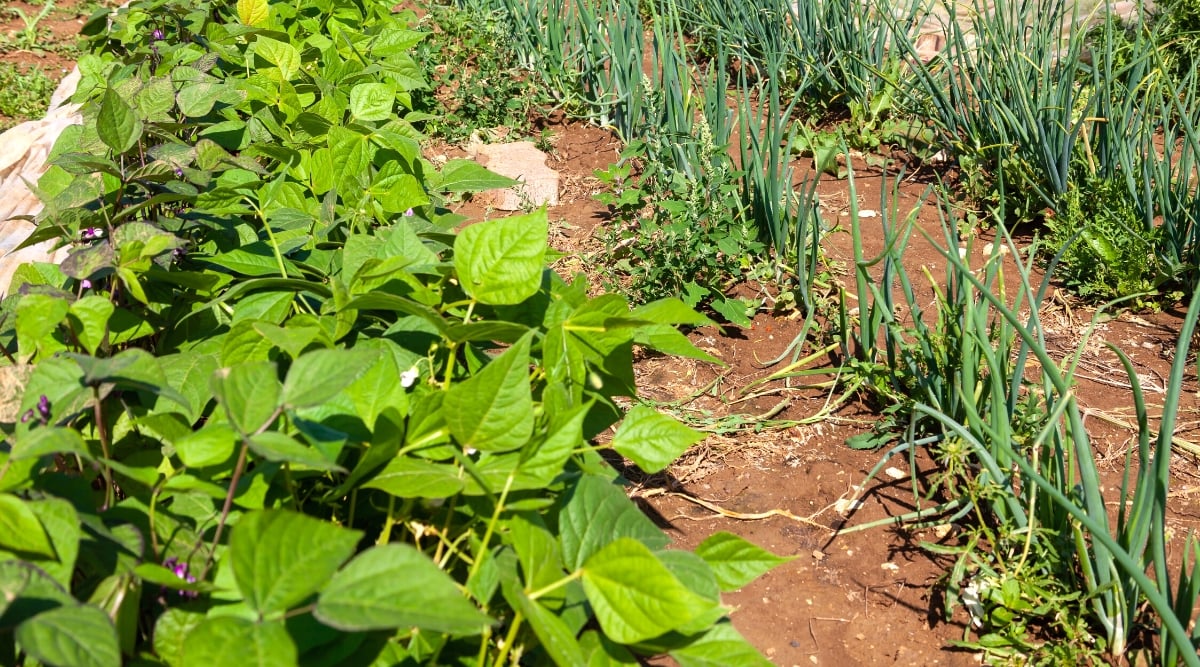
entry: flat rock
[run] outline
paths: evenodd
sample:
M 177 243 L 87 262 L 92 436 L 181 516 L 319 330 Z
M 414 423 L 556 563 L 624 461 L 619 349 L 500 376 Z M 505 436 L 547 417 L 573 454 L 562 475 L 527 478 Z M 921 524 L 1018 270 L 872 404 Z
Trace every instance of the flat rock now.
M 519 185 L 507 189 L 484 192 L 479 195 L 485 203 L 503 211 L 514 211 L 539 207 L 544 205 L 553 206 L 558 203 L 559 183 L 559 174 L 546 165 L 546 154 L 536 148 L 532 142 L 515 142 L 496 144 L 473 144 L 468 149 L 469 154 L 479 164 L 498 174 L 521 181 Z

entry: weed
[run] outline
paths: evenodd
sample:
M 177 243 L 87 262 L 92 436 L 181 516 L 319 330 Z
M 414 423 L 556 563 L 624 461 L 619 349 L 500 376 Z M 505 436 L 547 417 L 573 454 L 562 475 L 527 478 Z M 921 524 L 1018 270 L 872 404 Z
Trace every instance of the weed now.
M 21 122 L 41 116 L 46 110 L 50 97 L 56 86 L 56 82 L 44 70 L 34 67 L 23 68 L 13 63 L 0 63 L 0 90 L 6 91 L 0 98 L 0 130 L 6 129 Z
M 497 12 L 457 10 L 442 5 L 432 5 L 428 19 L 435 27 L 429 42 L 418 48 L 417 59 L 424 63 L 431 80 L 432 93 L 424 95 L 428 110 L 442 117 L 427 124 L 429 133 L 453 143 L 464 141 L 476 130 L 504 127 L 522 134 L 528 133 L 528 115 L 547 101 L 531 83 L 530 73 L 515 66 L 516 56 L 510 47 L 505 25 Z
M 621 287 L 636 303 L 679 294 L 691 306 L 705 301 L 732 322 L 748 325 L 748 313 L 759 306 L 758 302 L 726 297 L 724 292 L 752 268 L 749 258 L 765 253 L 765 245 L 758 240 L 756 231 L 739 214 L 740 202 L 736 186 L 730 184 L 728 172 L 722 169 L 700 180 L 677 172 L 667 174 L 652 162 L 644 160 L 645 144 L 633 141 L 622 155 L 622 161 L 608 169 L 595 174 L 609 189 L 597 195 L 599 201 L 609 206 L 615 222 L 606 232 L 607 261 L 614 274 L 610 287 Z M 630 177 L 634 160 L 645 166 L 636 183 Z
M 1049 253 L 1061 254 L 1057 275 L 1073 291 L 1084 298 L 1103 301 L 1136 294 L 1148 294 L 1155 291 L 1161 280 L 1155 253 L 1158 230 L 1144 226 L 1123 184 L 1111 180 L 1091 178 L 1070 189 L 1063 195 L 1059 213 L 1046 219 Z

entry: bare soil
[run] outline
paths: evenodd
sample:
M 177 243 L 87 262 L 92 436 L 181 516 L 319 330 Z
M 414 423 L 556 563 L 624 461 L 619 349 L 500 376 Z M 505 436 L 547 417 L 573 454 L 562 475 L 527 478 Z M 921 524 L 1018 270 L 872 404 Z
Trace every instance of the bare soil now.
M 837 534 L 838 530 L 915 510 L 907 458 L 890 461 L 894 478 L 883 474 L 868 486 L 861 507 L 846 514 L 838 512 L 882 454 L 848 448 L 846 438 L 869 430 L 879 414 L 853 399 L 826 418 L 819 415 L 833 397 L 827 389 L 804 389 L 759 381 L 781 368 L 767 363 L 783 355 L 801 330 L 796 316 L 759 314 L 750 328 L 706 327 L 690 333 L 695 344 L 727 363 L 726 367 L 647 354 L 638 361 L 639 390 L 645 398 L 668 403 L 713 427 L 710 437 L 687 453 L 667 474 L 647 477 L 632 468 L 627 471 L 642 507 L 683 547 L 693 547 L 717 531 L 732 531 L 774 552 L 795 558 L 726 598 L 735 626 L 776 665 L 977 664 L 977 655 L 947 645 L 965 636 L 969 619 L 961 608 L 947 614 L 938 582 L 952 563 L 919 546 L 922 541 L 954 545 L 959 537 L 954 526 L 915 532 L 885 528 Z M 1149 404 L 1161 403 L 1183 312 L 1178 306 L 1159 313 L 1123 313 L 1096 327 L 1080 363 L 1078 393 L 1111 498 L 1119 488 L 1127 449 L 1137 440 L 1127 375 L 1106 342 L 1118 346 L 1132 357 Z M 621 144 L 605 130 L 552 117 L 538 122 L 554 134 L 549 164 L 562 174 L 561 204 L 550 209 L 553 246 L 567 254 L 556 267 L 567 276 L 582 271 L 596 284 L 603 280 L 597 259 L 604 250 L 598 236 L 609 215 L 592 197 L 602 187 L 592 174 L 617 160 Z M 1168 536 L 1177 553 L 1188 532 L 1200 527 L 1200 465 L 1194 457 L 1176 454 Z M 1064 358 L 1081 343 L 1094 311 L 1055 290 L 1040 311 L 1053 357 Z M 918 225 L 934 239 L 943 239 L 938 211 L 923 199 L 929 180 L 918 171 L 899 188 L 901 212 L 920 206 Z M 818 188 L 825 222 L 848 226 L 850 205 L 847 182 L 823 175 Z M 921 235 L 915 233 L 904 257 L 915 283 L 923 265 L 935 276 L 944 275 L 945 257 Z M 1194 442 L 1200 439 L 1200 398 L 1194 373 L 1188 372 L 1176 436 Z M 850 283 L 853 258 L 848 233 L 834 232 L 825 240 L 825 253 L 839 280 Z M 882 174 L 856 159 L 854 164 L 860 209 L 878 209 Z M 862 218 L 868 255 L 883 249 L 878 219 Z M 458 211 L 477 220 L 495 214 L 476 203 L 464 202 Z M 918 477 L 937 467 L 924 455 L 917 457 Z M 934 293 L 928 285 L 917 285 L 931 306 Z
M 26 27 L 26 23 L 21 14 L 33 21 L 43 9 L 45 4 L 34 4 L 20 1 L 0 3 L 0 63 L 15 64 L 22 73 L 37 68 L 57 83 L 72 69 L 78 55 L 76 46 L 81 28 L 95 5 L 87 3 L 83 0 L 60 0 L 54 4 L 53 9 L 36 24 L 37 38 L 32 46 L 23 44 L 18 36 Z M 0 113 L 0 127 L 7 126 L 26 119 L 10 118 Z

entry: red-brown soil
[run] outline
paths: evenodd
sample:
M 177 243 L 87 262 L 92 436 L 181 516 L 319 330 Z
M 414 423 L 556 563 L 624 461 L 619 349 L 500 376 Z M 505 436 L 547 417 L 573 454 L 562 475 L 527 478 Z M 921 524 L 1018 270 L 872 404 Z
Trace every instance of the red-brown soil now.
M 84 0 L 61 0 L 56 2 L 50 12 L 36 24 L 37 38 L 32 46 L 22 43 L 18 36 L 27 26 L 20 13 L 31 20 L 37 17 L 46 5 L 17 1 L 0 4 L 0 63 L 14 64 L 23 73 L 35 68 L 57 83 L 71 70 L 78 55 L 77 43 L 80 30 L 96 4 L 86 4 Z M 0 114 L 0 127 L 5 127 L 23 119 L 14 119 Z
M 907 457 L 888 462 L 902 478 L 880 475 L 867 488 L 862 507 L 844 517 L 834 505 L 849 498 L 882 454 L 848 448 L 846 438 L 870 429 L 878 415 L 853 398 L 827 418 L 818 416 L 831 398 L 828 390 L 788 388 L 778 381 L 748 388 L 785 365 L 765 366 L 784 353 L 801 330 L 796 317 L 762 314 L 749 329 L 704 327 L 691 333 L 695 344 L 726 362 L 725 367 L 647 354 L 637 363 L 642 396 L 669 404 L 714 427 L 712 436 L 684 456 L 667 474 L 644 478 L 631 469 L 635 496 L 681 547 L 693 547 L 716 531 L 731 531 L 792 560 L 726 598 L 735 626 L 777 665 L 974 665 L 979 657 L 947 645 L 964 637 L 967 614 L 959 608 L 947 620 L 938 584 L 952 562 L 919 546 L 921 542 L 955 543 L 957 532 L 880 528 L 838 534 L 834 531 L 915 510 Z M 1127 448 L 1135 441 L 1135 419 L 1125 373 L 1105 342 L 1115 344 L 1134 359 L 1148 403 L 1160 405 L 1183 312 L 1170 308 L 1164 313 L 1122 313 L 1096 328 L 1080 364 L 1077 388 L 1110 498 L 1118 491 Z M 556 119 L 542 122 L 554 135 L 549 164 L 563 176 L 560 204 L 550 209 L 552 244 L 567 254 L 557 266 L 564 275 L 583 271 L 599 282 L 597 255 L 605 251 L 598 232 L 609 216 L 592 195 L 602 187 L 592 173 L 616 161 L 621 145 L 602 129 Z M 1188 531 L 1200 528 L 1200 466 L 1194 457 L 1176 454 L 1168 532 L 1177 553 Z M 1053 358 L 1063 359 L 1080 344 L 1094 312 L 1055 290 L 1040 310 Z M 944 274 L 945 258 L 917 233 L 904 254 L 917 290 L 932 305 L 933 294 L 918 268 L 926 266 L 934 277 Z M 848 182 L 825 175 L 817 188 L 826 222 L 849 225 Z M 1195 442 L 1200 425 L 1200 405 L 1195 374 L 1188 372 L 1176 435 Z M 823 244 L 827 260 L 841 282 L 851 286 L 853 259 L 848 233 L 832 233 Z M 859 208 L 879 210 L 880 173 L 855 160 Z M 929 181 L 919 171 L 899 187 L 901 213 L 920 205 Z M 937 210 L 928 202 L 920 210 L 917 224 L 935 240 L 944 238 Z M 862 218 L 867 255 L 882 250 L 878 219 Z M 468 201 L 458 211 L 477 219 L 498 214 Z M 924 453 L 917 458 L 918 474 L 927 474 L 935 465 Z

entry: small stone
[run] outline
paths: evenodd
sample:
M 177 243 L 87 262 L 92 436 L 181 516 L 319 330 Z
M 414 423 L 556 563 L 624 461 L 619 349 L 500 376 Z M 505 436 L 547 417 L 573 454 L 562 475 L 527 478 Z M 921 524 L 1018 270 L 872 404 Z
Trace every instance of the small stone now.
M 897 480 L 905 478 L 906 474 L 902 471 L 895 467 L 889 467 L 884 471 L 891 479 Z

